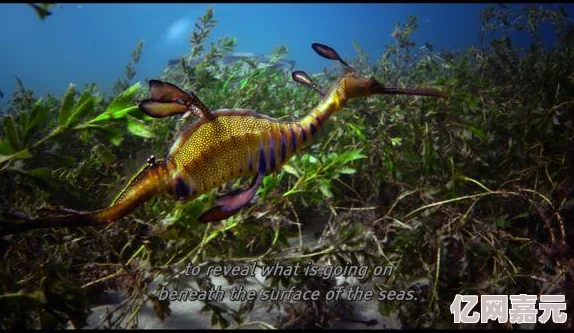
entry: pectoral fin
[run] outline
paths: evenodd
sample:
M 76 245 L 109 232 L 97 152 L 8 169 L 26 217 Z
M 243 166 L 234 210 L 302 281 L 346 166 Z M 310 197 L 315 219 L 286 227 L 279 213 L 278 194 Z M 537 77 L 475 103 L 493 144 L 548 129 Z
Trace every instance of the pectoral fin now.
M 139 108 L 146 114 L 151 117 L 156 118 L 162 118 L 168 116 L 185 113 L 185 112 L 189 111 L 189 107 L 183 104 L 175 102 L 161 102 L 155 101 L 151 99 L 148 99 L 143 101 L 139 104 Z M 196 116 L 200 116 L 199 114 L 195 114 Z
M 151 100 L 159 102 L 173 102 L 180 101 L 184 104 L 191 104 L 193 97 L 175 85 L 170 83 L 157 80 L 150 80 L 149 83 L 151 96 Z
M 203 223 L 217 221 L 225 219 L 235 214 L 252 200 L 263 179 L 263 174 L 258 174 L 248 189 L 244 191 L 238 191 L 236 190 L 226 194 L 216 199 L 216 205 L 201 215 L 198 220 Z
M 143 101 L 139 106 L 142 111 L 152 117 L 159 118 L 179 114 L 190 113 L 198 117 L 202 116 L 210 120 L 214 118 L 213 114 L 209 110 L 195 94 L 186 92 L 175 85 L 170 83 L 157 80 L 149 80 L 151 98 Z

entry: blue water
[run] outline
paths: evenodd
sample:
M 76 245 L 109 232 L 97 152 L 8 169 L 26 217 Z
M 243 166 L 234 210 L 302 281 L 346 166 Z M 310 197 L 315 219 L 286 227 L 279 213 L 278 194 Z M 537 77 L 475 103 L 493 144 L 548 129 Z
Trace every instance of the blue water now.
M 71 81 L 79 87 L 95 81 L 103 91 L 109 91 L 116 80 L 124 75 L 124 67 L 129 60 L 131 52 L 139 40 L 144 40 L 143 54 L 138 65 L 135 81 L 156 77 L 163 69 L 169 60 L 189 51 L 189 35 L 196 19 L 205 13 L 208 4 L 59 4 L 51 8 L 52 15 L 41 21 L 30 6 L 23 4 L 0 4 L 0 24 L 2 51 L 0 55 L 0 88 L 5 95 L 2 101 L 6 102 L 16 86 L 15 75 L 19 77 L 27 88 L 33 89 L 38 97 L 47 93 L 62 94 Z M 463 49 L 478 42 L 479 12 L 488 4 L 214 4 L 214 17 L 219 22 L 213 30 L 210 40 L 226 35 L 237 38 L 236 52 L 271 54 L 274 46 L 287 45 L 289 52 L 286 58 L 297 61 L 296 68 L 312 73 L 331 65 L 328 60 L 318 57 L 309 46 L 313 42 L 320 42 L 333 47 L 345 58 L 353 58 L 356 54 L 351 41 L 356 41 L 375 59 L 382 54 L 385 45 L 393 42 L 391 35 L 396 22 L 405 22 L 408 15 L 419 16 L 419 28 L 413 37 L 419 45 L 429 41 L 437 49 Z M 567 4 L 567 10 L 574 18 L 574 5 Z

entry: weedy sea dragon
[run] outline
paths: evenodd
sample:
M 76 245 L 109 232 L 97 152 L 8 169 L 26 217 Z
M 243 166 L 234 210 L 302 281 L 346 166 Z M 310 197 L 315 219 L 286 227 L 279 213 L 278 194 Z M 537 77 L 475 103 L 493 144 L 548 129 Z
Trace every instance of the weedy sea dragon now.
M 320 103 L 304 118 L 295 122 L 280 121 L 247 109 L 223 109 L 211 111 L 192 93 L 187 93 L 171 83 L 154 80 L 149 81 L 151 98 L 141 102 L 138 107 L 149 116 L 157 118 L 180 114 L 197 116 L 201 119 L 194 123 L 179 136 L 164 159 L 149 158 L 146 165 L 139 170 L 107 208 L 89 212 L 60 210 L 68 214 L 57 216 L 49 216 L 32 219 L 26 216 L 20 216 L 24 221 L 18 225 L 18 232 L 34 229 L 52 227 L 98 225 L 108 224 L 125 216 L 151 198 L 161 193 L 167 193 L 179 200 L 190 200 L 231 180 L 244 176 L 253 176 L 253 181 L 247 190 L 234 190 L 215 199 L 215 206 L 198 217 L 200 222 L 218 221 L 232 216 L 252 200 L 265 175 L 278 170 L 306 144 L 310 142 L 330 116 L 341 109 L 349 99 L 381 94 L 397 94 L 442 97 L 443 92 L 432 89 L 407 89 L 386 87 L 375 79 L 361 76 L 342 59 L 335 50 L 325 45 L 315 43 L 311 46 L 320 56 L 340 62 L 344 68 L 344 72 L 333 87 L 326 94 L 320 90 L 305 72 L 296 71 L 291 74 L 294 80 L 315 90 L 322 96 Z M 0 235 L 13 233 L 15 225 L 4 224 Z

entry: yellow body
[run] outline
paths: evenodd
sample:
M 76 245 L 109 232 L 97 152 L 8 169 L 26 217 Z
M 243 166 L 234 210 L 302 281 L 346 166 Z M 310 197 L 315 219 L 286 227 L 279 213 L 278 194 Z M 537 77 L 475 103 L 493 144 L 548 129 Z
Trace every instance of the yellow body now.
M 189 200 L 242 176 L 256 176 L 260 171 L 260 163 L 265 164 L 265 174 L 278 170 L 296 153 L 312 140 L 313 134 L 310 130 L 311 125 L 318 131 L 331 114 L 341 108 L 346 100 L 339 90 L 335 89 L 307 116 L 296 122 L 283 122 L 246 109 L 225 109 L 213 111 L 214 118 L 210 120 L 203 119 L 193 124 L 176 139 L 165 160 L 158 162 L 152 166 L 145 167 L 133 177 L 108 208 L 95 212 L 96 220 L 110 222 L 127 214 L 147 200 L 160 193 L 178 194 L 175 187 L 178 177 L 190 188 L 189 195 L 177 198 L 181 200 Z M 281 139 L 282 135 L 285 143 L 285 158 L 281 156 Z M 260 149 L 266 151 L 262 162 Z
M 253 167 L 249 171 L 248 162 L 251 158 L 253 165 L 258 165 L 259 161 L 258 157 L 260 145 L 269 146 L 269 138 L 276 135 L 284 125 L 277 121 L 249 116 L 232 115 L 222 116 L 216 116 L 215 120 L 204 123 L 186 137 L 186 132 L 174 145 L 168 157 L 168 163 L 173 163 L 173 174 L 182 174 L 196 190 L 197 194 L 201 194 L 226 182 L 242 176 L 256 176 L 257 170 Z M 276 156 L 279 151 L 278 146 L 275 150 Z M 278 160 L 278 156 L 274 157 Z

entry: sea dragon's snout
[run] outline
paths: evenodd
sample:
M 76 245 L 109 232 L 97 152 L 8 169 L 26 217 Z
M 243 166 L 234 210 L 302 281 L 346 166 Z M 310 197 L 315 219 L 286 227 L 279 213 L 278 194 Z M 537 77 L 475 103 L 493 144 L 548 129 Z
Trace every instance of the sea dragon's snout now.
M 365 95 L 383 94 L 404 95 L 425 96 L 441 98 L 445 98 L 445 93 L 439 90 L 426 88 L 408 88 L 386 87 L 384 85 L 374 78 L 371 78 L 366 80 L 368 81 L 363 84 L 364 90 L 369 92 Z M 361 84 L 357 84 L 357 86 L 361 87 Z

